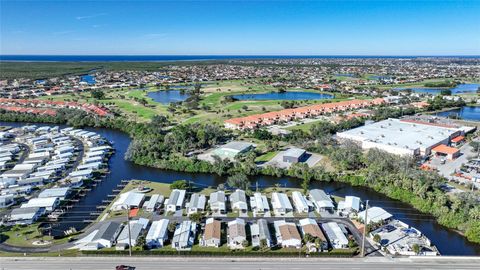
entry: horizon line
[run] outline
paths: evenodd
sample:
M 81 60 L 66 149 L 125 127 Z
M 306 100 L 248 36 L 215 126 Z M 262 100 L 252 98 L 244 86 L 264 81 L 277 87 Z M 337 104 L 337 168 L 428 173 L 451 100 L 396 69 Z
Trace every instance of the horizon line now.
M 397 56 L 428 57 L 438 57 L 442 56 L 447 57 L 463 56 L 476 57 L 480 57 L 480 54 L 0 54 L 0 58 L 2 56 L 270 56 L 268 57 L 277 56 L 297 56 L 301 57 L 310 56 Z

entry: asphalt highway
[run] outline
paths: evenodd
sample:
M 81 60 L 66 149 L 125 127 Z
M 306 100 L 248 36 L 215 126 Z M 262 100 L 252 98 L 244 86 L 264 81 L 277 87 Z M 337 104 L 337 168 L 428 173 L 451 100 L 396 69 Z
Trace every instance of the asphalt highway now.
M 292 269 L 296 270 L 323 269 L 434 269 L 477 269 L 480 262 L 480 257 L 459 258 L 447 257 L 425 258 L 357 258 L 351 259 L 329 258 L 309 258 L 305 259 L 287 258 L 218 258 L 144 257 L 75 257 L 71 258 L 61 257 L 50 257 L 46 258 L 40 257 L 18 258 L 2 257 L 0 261 L 0 270 L 41 270 L 45 269 L 52 270 L 104 270 L 113 270 L 118 265 L 127 265 L 136 267 L 135 270 L 164 269 L 207 270 L 222 270 L 226 269 L 237 270 L 248 270 L 252 269 L 265 270 L 273 270 Z

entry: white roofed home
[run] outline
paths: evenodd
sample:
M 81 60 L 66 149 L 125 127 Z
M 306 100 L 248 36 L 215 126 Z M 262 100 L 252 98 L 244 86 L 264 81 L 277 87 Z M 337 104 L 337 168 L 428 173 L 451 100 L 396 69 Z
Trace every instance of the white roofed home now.
M 47 213 L 54 211 L 58 206 L 60 203 L 60 199 L 56 197 L 50 197 L 48 198 L 34 198 L 29 200 L 28 202 L 21 205 L 21 208 L 44 208 Z
M 217 220 L 213 218 L 209 218 L 206 220 L 205 231 L 204 229 L 204 234 L 201 241 L 200 242 L 201 245 L 211 247 L 219 247 L 221 244 L 221 221 Z
M 144 229 L 144 225 L 139 222 L 135 220 L 135 221 L 131 220 L 133 221 L 129 221 L 130 225 L 130 229 L 126 224 L 120 234 L 118 235 L 117 240 L 117 247 L 121 247 L 121 246 L 125 247 L 129 245 L 131 243 L 132 247 L 137 245 L 137 241 Z M 119 245 L 119 244 L 123 244 L 124 245 Z
M 358 218 L 359 218 L 361 222 L 365 223 L 364 218 L 365 220 L 365 211 L 367 211 L 367 224 L 376 223 L 381 223 L 385 222 L 389 220 L 393 217 L 390 213 L 379 207 L 370 207 L 372 208 L 368 208 L 368 212 L 367 210 L 361 211 L 363 212 L 358 213 Z
M 260 214 L 262 215 L 269 212 L 270 211 L 270 207 L 268 203 L 267 197 L 258 192 L 256 192 L 253 197 L 250 197 L 250 203 L 253 213 L 257 215 Z
M 134 191 L 130 191 L 122 194 L 120 194 L 119 198 L 115 201 L 111 207 L 112 211 L 118 211 L 128 209 L 136 208 L 140 208 L 144 201 L 145 197 L 144 193 L 139 193 Z
M 310 199 L 314 205 L 317 212 L 329 211 L 333 210 L 334 207 L 333 202 L 330 197 L 322 190 L 318 189 L 314 189 L 309 191 L 309 197 Z
M 69 187 L 62 187 L 60 188 L 51 188 L 43 190 L 38 196 L 38 198 L 42 198 L 57 197 L 61 200 L 63 200 L 69 195 L 71 190 L 70 189 Z
M 242 219 L 236 218 L 235 220 L 228 222 L 228 236 L 227 234 L 228 241 L 227 245 L 228 245 L 230 249 L 243 249 L 245 248 L 244 243 L 246 240 L 246 236 L 245 221 Z
M 186 194 L 186 190 L 183 190 L 175 189 L 171 191 L 170 196 L 166 201 L 165 204 L 165 211 L 168 212 L 175 212 L 182 209 L 184 202 Z
M 190 200 L 188 203 L 187 210 L 187 214 L 190 215 L 194 213 L 203 213 L 205 210 L 206 200 L 206 196 L 202 194 L 195 193 L 191 195 Z
M 336 222 L 327 222 L 329 223 L 324 223 L 323 222 L 322 227 L 328 239 L 331 246 L 336 249 L 347 248 L 349 242 L 342 230 Z
M 160 207 L 164 200 L 164 196 L 163 196 L 159 194 L 153 194 L 150 198 L 148 202 L 145 202 L 143 207 L 149 212 L 153 212 L 159 207 Z
M 248 210 L 247 199 L 246 194 L 244 190 L 237 189 L 237 190 L 230 195 L 230 202 L 232 210 L 237 211 L 240 213 L 246 213 Z
M 360 198 L 355 196 L 346 196 L 344 201 L 339 202 L 337 207 L 339 214 L 348 216 L 349 214 L 354 213 L 358 213 L 360 210 L 361 205 Z
M 157 221 L 153 221 L 149 230 L 146 237 L 146 243 L 149 248 L 154 248 L 163 247 L 166 240 L 167 242 L 168 238 L 168 228 L 169 220 L 167 219 L 162 219 Z
M 308 213 L 309 211 L 309 206 L 308 201 L 302 193 L 298 191 L 293 191 L 292 194 L 292 198 L 295 209 L 298 213 Z
M 190 250 L 193 246 L 196 233 L 196 223 L 189 220 L 185 220 L 178 224 L 174 233 L 174 235 L 172 239 L 172 248 L 174 248 L 178 250 Z
M 225 192 L 223 191 L 217 191 L 212 193 L 211 192 L 209 202 L 211 211 L 215 214 L 225 214 L 226 212 L 226 199 Z
M 287 222 L 284 220 L 276 220 L 278 221 L 274 221 L 274 225 L 276 232 L 277 241 L 282 247 L 295 248 L 301 248 L 302 246 L 302 239 L 298 230 L 294 222 Z
M 275 215 L 280 216 L 293 212 L 293 208 L 287 195 L 283 193 L 274 192 L 271 199 L 273 211 L 274 211 Z
M 6 194 L 8 195 L 0 195 L 0 209 L 2 208 L 6 208 L 14 204 L 15 202 L 14 196 L 10 194 Z
M 32 207 L 28 208 L 16 208 L 11 211 L 9 215 L 7 215 L 7 220 L 9 223 L 23 225 L 29 225 L 33 223 L 38 220 L 38 218 L 42 216 L 45 212 L 45 208 L 41 207 Z
M 256 223 L 252 223 L 250 226 L 251 235 L 252 239 L 252 246 L 254 247 L 261 246 L 261 241 L 264 240 L 267 247 L 271 247 L 273 243 L 271 238 L 270 231 L 268 226 L 268 222 L 264 219 L 258 219 Z

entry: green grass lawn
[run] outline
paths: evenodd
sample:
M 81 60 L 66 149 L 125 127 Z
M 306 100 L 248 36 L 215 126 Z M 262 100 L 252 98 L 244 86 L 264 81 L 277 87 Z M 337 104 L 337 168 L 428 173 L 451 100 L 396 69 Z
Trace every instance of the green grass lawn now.
M 47 235 L 43 236 L 38 228 L 38 224 L 31 224 L 33 225 L 23 226 L 17 225 L 12 227 L 7 231 L 1 233 L 3 239 L 5 239 L 5 243 L 13 246 L 26 247 L 41 247 L 43 246 L 33 245 L 33 242 L 41 240 L 48 241 L 54 244 L 59 244 L 64 243 L 68 241 L 68 237 L 63 238 L 59 239 L 55 239 Z M 48 244 L 44 246 L 49 246 Z
M 271 160 L 274 156 L 278 154 L 279 151 L 271 151 L 273 152 L 269 152 L 257 157 L 255 160 L 255 162 L 267 162 Z
M 285 129 L 290 130 L 300 130 L 304 131 L 309 132 L 312 126 L 318 123 L 318 122 L 325 121 L 320 119 L 318 121 L 314 121 L 307 123 L 301 124 L 294 126 L 292 126 Z

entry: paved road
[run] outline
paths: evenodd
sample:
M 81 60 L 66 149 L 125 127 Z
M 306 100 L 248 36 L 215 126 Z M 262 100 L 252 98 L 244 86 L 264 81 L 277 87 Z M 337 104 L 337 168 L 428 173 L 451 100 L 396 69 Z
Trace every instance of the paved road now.
M 365 269 L 458 269 L 477 269 L 480 262 L 480 258 L 420 258 L 398 258 L 394 259 L 380 258 L 371 259 L 367 258 L 361 259 L 308 258 L 304 259 L 292 258 L 262 258 L 258 259 L 252 258 L 187 258 L 147 257 L 75 257 L 70 258 L 60 257 L 50 258 L 37 257 L 35 258 L 0 258 L 0 266 L 2 270 L 40 270 L 44 269 L 53 270 L 61 269 L 66 270 L 76 270 L 85 269 L 92 270 L 115 269 L 115 266 L 120 264 L 134 266 L 138 270 L 158 269 L 213 270 L 235 269 L 241 270 L 260 269 L 264 270 L 271 269 L 275 270 L 288 269 Z

